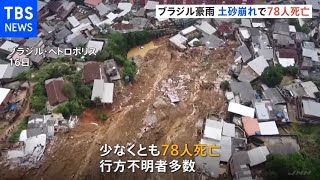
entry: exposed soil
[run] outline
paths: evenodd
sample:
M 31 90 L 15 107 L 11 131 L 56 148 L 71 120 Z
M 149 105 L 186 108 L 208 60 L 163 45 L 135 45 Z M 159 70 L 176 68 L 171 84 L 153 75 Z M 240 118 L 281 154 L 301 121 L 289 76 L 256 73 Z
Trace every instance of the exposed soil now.
M 125 146 L 129 143 L 142 144 L 146 146 L 156 144 L 162 152 L 161 144 L 177 144 L 181 146 L 186 143 L 191 146 L 199 141 L 197 133 L 196 123 L 210 112 L 217 113 L 221 115 L 225 112 L 225 103 L 223 94 L 219 89 L 219 84 L 223 80 L 229 65 L 233 60 L 233 54 L 229 48 L 220 49 L 211 51 L 206 60 L 203 60 L 205 49 L 201 48 L 190 49 L 186 52 L 182 53 L 175 50 L 166 43 L 159 48 L 148 51 L 139 69 L 139 73 L 134 83 L 126 86 L 116 85 L 117 90 L 112 108 L 106 107 L 101 107 L 101 111 L 105 111 L 110 118 L 103 124 L 97 117 L 97 109 L 87 109 L 82 115 L 79 126 L 70 132 L 58 134 L 52 146 L 48 148 L 41 165 L 37 168 L 26 171 L 20 168 L 9 170 L 8 166 L 0 168 L 0 175 L 1 179 L 116 179 L 188 179 L 195 178 L 197 174 L 189 175 L 185 173 L 143 173 L 139 171 L 135 174 L 129 173 L 100 173 L 99 163 L 102 159 L 99 150 L 102 144 L 114 145 L 119 144 Z M 181 75 L 185 75 L 185 98 L 175 105 L 171 104 L 169 99 L 161 90 L 162 83 L 169 79 L 174 79 Z M 143 159 L 171 159 L 171 157 L 147 157 Z M 119 159 L 114 154 L 107 159 Z M 154 108 L 155 102 L 163 102 L 158 105 Z M 120 159 L 133 159 L 130 157 L 124 157 Z

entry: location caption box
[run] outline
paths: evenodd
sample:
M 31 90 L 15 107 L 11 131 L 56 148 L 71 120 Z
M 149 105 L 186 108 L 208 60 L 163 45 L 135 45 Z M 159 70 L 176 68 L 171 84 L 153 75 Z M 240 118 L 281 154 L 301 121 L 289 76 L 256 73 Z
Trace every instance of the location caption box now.
M 26 38 L 37 37 L 38 33 L 38 0 L 3 0 L 0 4 L 0 38 Z

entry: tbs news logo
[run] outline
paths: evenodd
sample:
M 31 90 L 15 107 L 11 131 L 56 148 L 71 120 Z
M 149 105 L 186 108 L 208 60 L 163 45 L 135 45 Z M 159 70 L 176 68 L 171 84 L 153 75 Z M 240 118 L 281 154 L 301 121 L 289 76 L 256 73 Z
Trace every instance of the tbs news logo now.
M 0 22 L 4 22 L 0 24 L 0 37 L 5 38 L 24 38 L 37 37 L 38 31 L 38 17 L 37 0 L 8 0 L 0 3 Z

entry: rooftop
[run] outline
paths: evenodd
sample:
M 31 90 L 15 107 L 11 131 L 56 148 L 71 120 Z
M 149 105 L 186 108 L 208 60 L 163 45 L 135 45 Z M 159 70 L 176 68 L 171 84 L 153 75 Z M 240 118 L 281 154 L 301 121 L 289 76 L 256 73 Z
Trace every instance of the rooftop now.
M 269 66 L 268 62 L 266 60 L 263 56 L 260 56 L 256 58 L 248 63 L 248 64 L 252 70 L 254 70 L 260 77 L 262 73 L 265 68 Z
M 246 28 L 239 28 L 239 31 L 242 36 L 245 40 L 249 39 L 251 35 L 248 29 Z
M 93 40 L 89 40 L 87 44 L 87 48 L 90 50 L 91 49 L 96 53 L 102 50 L 104 45 L 104 41 Z
M 273 33 L 285 35 L 289 35 L 289 24 L 283 22 L 279 23 L 281 22 L 277 22 L 274 24 L 274 28 Z
M 252 27 L 251 20 L 249 19 L 241 18 L 241 26 L 246 27 Z
M 305 91 L 308 96 L 312 98 L 316 98 L 315 93 L 318 92 L 319 92 L 319 91 L 316 85 L 311 81 L 306 81 L 308 82 L 302 82 L 300 83 L 302 87 Z
M 298 62 L 299 58 L 298 54 L 296 49 L 283 48 L 279 48 L 281 49 L 278 49 L 278 53 L 277 54 L 279 58 L 294 58 L 295 62 Z
M 260 164 L 266 161 L 268 159 L 266 158 L 270 153 L 267 148 L 266 146 L 262 146 L 260 147 L 259 147 L 252 149 L 247 152 L 250 160 L 250 167 L 252 167 L 256 165 Z
M 234 178 L 245 180 L 253 180 L 250 169 L 248 166 L 248 165 L 250 162 L 250 160 L 247 152 L 245 151 L 238 151 L 240 152 L 235 152 L 232 156 L 232 161 L 230 161 L 230 165 L 231 173 L 233 174 Z
M 182 49 L 184 49 L 187 47 L 184 45 L 187 41 L 187 38 L 181 35 L 182 34 L 178 34 L 174 36 L 169 39 L 170 43 L 171 42 L 177 46 Z
M 311 99 L 302 99 L 302 106 L 304 113 L 305 114 L 311 116 L 320 117 L 320 110 L 319 112 L 320 107 L 320 103 L 315 101 Z
M 281 66 L 285 67 L 294 66 L 295 64 L 295 59 L 293 58 L 278 58 L 278 60 L 281 65 Z
M 89 15 L 88 17 L 92 23 L 92 24 L 97 26 L 100 22 L 101 24 L 101 21 L 99 17 L 95 14 L 91 14 L 93 15 Z
M 10 52 L 14 51 L 15 49 L 15 48 L 19 47 L 19 44 L 17 44 L 7 40 L 8 41 L 6 41 L 1 45 L 0 49 Z
M 204 171 L 208 173 L 213 177 L 218 177 L 220 172 L 219 173 L 220 163 L 220 157 L 202 156 L 196 156 L 195 159 L 196 166 L 201 168 Z M 201 139 L 200 144 L 207 144 L 207 146 L 216 145 L 220 142 L 218 141 L 207 139 Z M 213 149 L 213 152 L 211 153 L 216 153 L 220 154 L 221 150 L 219 149 Z M 205 151 L 207 154 L 209 153 L 207 147 Z
M 269 88 L 265 90 L 264 89 L 263 93 L 266 98 L 270 99 L 273 104 L 279 104 L 286 103 L 285 99 L 283 97 L 280 93 L 277 88 Z
M 96 79 L 102 79 L 103 77 L 103 70 L 100 62 L 90 61 L 85 63 L 83 71 L 84 81 L 87 83 L 93 82 Z
M 4 88 L 0 88 L 0 105 L 1 105 L 8 95 L 10 91 L 10 89 Z
M 79 26 L 80 24 L 80 23 L 76 18 L 75 16 L 71 16 L 67 18 L 67 19 L 72 26 L 75 27 Z
M 104 103 L 113 103 L 113 98 L 114 84 L 112 83 L 105 83 L 103 79 L 95 79 L 93 85 L 93 87 L 91 99 L 93 102 L 96 97 L 97 97 L 101 98 L 101 102 Z
M 196 27 L 192 26 L 191 26 L 189 27 L 188 27 L 182 30 L 181 33 L 182 35 L 186 35 L 196 30 Z
M 235 137 L 235 124 L 224 122 L 223 121 L 222 135 L 225 136 L 231 137 Z
M 242 117 L 242 123 L 245 131 L 248 137 L 251 136 L 253 136 L 257 134 L 260 134 L 260 128 L 258 122 L 258 120 L 254 118 L 246 117 Z
M 266 100 L 262 100 L 260 101 L 256 101 L 254 105 L 255 105 L 257 119 L 260 121 L 266 121 L 272 119 L 271 114 L 270 116 L 270 111 L 272 111 L 272 106 L 270 101 Z
M 316 50 L 306 49 L 308 48 L 302 48 L 302 55 L 303 57 L 307 57 L 311 59 L 311 60 L 316 62 L 320 62 L 318 54 Z
M 224 41 L 220 39 L 216 36 L 212 34 L 213 35 L 205 36 L 201 38 L 200 39 L 201 42 L 206 45 L 207 48 L 212 49 L 218 48 L 223 46 L 225 45 Z
M 252 58 L 252 55 L 248 48 L 245 44 L 243 44 L 237 48 L 236 51 L 240 53 L 242 58 L 243 62 L 246 62 Z
M 277 126 L 275 122 L 276 121 L 270 121 L 266 122 L 261 122 L 259 123 L 260 133 L 262 135 L 278 135 L 279 133 Z
M 49 79 L 45 81 L 45 86 L 49 103 L 52 106 L 56 105 L 60 103 L 64 102 L 68 100 L 68 96 L 67 98 L 63 93 L 64 80 L 62 78 L 58 78 L 56 79 Z
M 245 106 L 237 103 L 231 102 L 230 102 L 228 107 L 228 111 L 230 112 L 244 116 L 251 117 L 253 118 L 254 117 L 255 109 L 250 107 Z
M 218 121 L 210 119 L 207 119 L 206 122 L 204 130 L 204 134 L 203 137 L 206 138 L 207 138 L 219 141 L 221 140 L 222 126 L 223 128 L 223 121 Z
M 242 82 L 251 82 L 259 77 L 249 66 L 245 66 L 244 68 L 243 66 L 238 77 L 238 80 Z
M 206 21 L 202 20 L 200 25 L 195 25 L 196 27 L 197 28 L 202 31 L 207 35 L 211 35 L 217 31 L 217 30 Z
M 158 1 L 153 1 L 149 0 L 148 2 L 147 0 L 146 6 L 145 4 L 144 9 L 149 10 L 155 10 L 156 9 L 156 5 L 160 4 L 159 3 Z
M 102 0 L 85 0 L 84 3 L 91 6 L 96 6 L 101 3 L 102 3 Z
M 110 8 L 104 4 L 102 3 L 99 4 L 95 7 L 98 11 L 100 16 L 104 16 L 105 15 L 112 10 L 110 9 L 112 8 Z
M 231 91 L 236 94 L 239 94 L 241 99 L 241 102 L 244 104 L 251 104 L 253 99 L 255 99 L 255 93 L 250 83 L 248 82 L 243 82 L 231 81 L 230 84 Z

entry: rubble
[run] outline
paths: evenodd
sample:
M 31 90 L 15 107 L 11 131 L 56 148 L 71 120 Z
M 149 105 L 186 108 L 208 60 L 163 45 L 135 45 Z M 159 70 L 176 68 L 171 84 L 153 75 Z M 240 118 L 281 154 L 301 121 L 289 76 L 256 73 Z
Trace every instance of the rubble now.
M 164 93 L 164 95 L 168 97 L 172 103 L 176 103 L 181 101 L 180 100 L 186 101 L 186 96 L 188 92 L 187 87 L 187 82 L 190 82 L 191 79 L 189 74 L 184 74 L 186 75 L 180 75 L 176 77 L 167 79 L 168 80 L 164 80 L 161 82 L 161 86 L 160 91 Z

